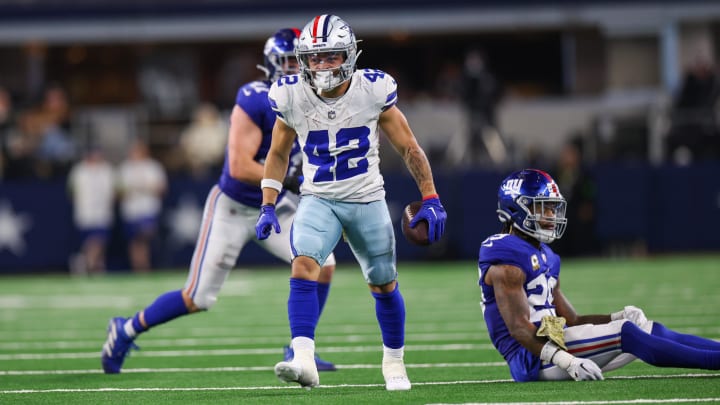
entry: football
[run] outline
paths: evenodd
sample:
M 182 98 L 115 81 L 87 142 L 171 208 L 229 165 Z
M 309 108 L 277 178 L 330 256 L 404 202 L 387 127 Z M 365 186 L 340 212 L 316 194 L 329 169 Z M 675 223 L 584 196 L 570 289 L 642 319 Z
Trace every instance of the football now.
M 430 245 L 428 234 L 428 223 L 424 220 L 420 221 L 414 228 L 410 228 L 409 224 L 420 209 L 422 205 L 422 201 L 415 201 L 408 204 L 404 209 L 402 214 L 401 223 L 402 232 L 406 240 L 415 245 Z

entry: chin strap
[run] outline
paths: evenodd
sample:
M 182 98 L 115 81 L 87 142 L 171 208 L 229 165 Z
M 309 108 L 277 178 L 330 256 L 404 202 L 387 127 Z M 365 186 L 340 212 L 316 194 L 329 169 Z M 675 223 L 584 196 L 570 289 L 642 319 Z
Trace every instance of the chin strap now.
M 268 69 L 265 66 L 261 65 L 257 64 L 259 65 L 256 65 L 256 68 L 260 70 L 265 74 L 266 78 L 270 79 L 270 73 Z

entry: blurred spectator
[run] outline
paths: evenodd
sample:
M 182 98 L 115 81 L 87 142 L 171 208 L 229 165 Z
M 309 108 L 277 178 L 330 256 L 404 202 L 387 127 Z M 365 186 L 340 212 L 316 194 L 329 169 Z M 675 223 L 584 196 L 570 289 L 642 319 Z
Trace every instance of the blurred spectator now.
M 718 103 L 720 99 L 720 77 L 715 66 L 705 59 L 699 59 L 686 73 L 680 89 L 675 100 L 671 117 L 671 127 L 667 140 L 668 157 L 678 163 L 688 163 L 694 159 L 711 157 L 715 158 L 720 157 L 720 134 L 718 126 Z
M 496 117 L 497 106 L 502 96 L 502 91 L 499 83 L 487 68 L 483 53 L 478 50 L 471 50 L 466 53 L 464 65 L 461 92 L 461 101 L 466 109 L 468 116 L 469 128 L 469 152 L 473 162 L 482 161 L 484 157 L 488 157 L 495 163 L 503 163 L 498 161 L 505 158 L 504 145 L 498 131 Z
M 459 94 L 463 94 L 464 87 L 463 78 L 463 69 L 461 64 L 450 62 L 445 62 L 440 68 L 435 84 L 435 88 L 433 93 L 435 101 L 452 101 L 457 100 Z
M 596 214 L 595 210 L 596 196 L 596 184 L 589 170 L 583 164 L 581 139 L 574 139 L 567 142 L 561 149 L 557 166 L 552 174 L 567 201 L 567 209 L 566 216 L 569 222 L 564 237 L 553 242 L 553 250 L 563 256 L 581 256 L 599 254 L 600 246 L 595 235 Z
M 200 178 L 218 174 L 223 162 L 228 128 L 216 107 L 208 102 L 198 106 L 194 113 L 193 120 L 190 124 L 182 133 L 180 139 L 180 145 L 188 168 L 193 176 Z
M 72 257 L 70 261 L 70 269 L 72 274 L 96 274 L 105 272 L 105 252 L 114 218 L 115 178 L 113 166 L 105 159 L 100 148 L 91 148 L 86 153 L 83 159 L 71 168 L 68 178 L 68 190 L 72 198 L 74 213 L 74 223 L 80 235 L 80 252 Z
M 11 93 L 6 88 L 0 88 L 0 161 L 3 161 L 0 165 L 1 177 L 7 179 L 13 179 L 31 176 L 34 176 L 34 164 L 33 149 L 24 136 L 20 131 L 18 120 L 19 116 Z
M 7 89 L 0 87 L 0 179 L 5 178 L 6 174 L 7 158 L 9 154 L 8 149 L 9 140 L 11 136 L 11 131 L 13 131 L 15 126 L 15 120 L 12 100 L 11 95 Z
M 66 174 L 76 156 L 76 146 L 71 134 L 70 119 L 70 107 L 65 90 L 57 85 L 51 85 L 44 92 L 41 104 L 25 112 L 20 121 L 23 138 L 17 145 L 19 155 L 30 154 L 35 158 L 35 173 L 41 177 L 47 177 Z
M 151 268 L 151 244 L 156 234 L 162 205 L 162 197 L 167 188 L 167 181 L 165 169 L 155 160 L 150 155 L 148 146 L 140 141 L 135 141 L 130 147 L 127 158 L 120 165 L 118 171 L 118 185 L 120 193 L 120 210 L 125 226 L 126 235 L 129 240 L 128 249 L 131 267 L 136 272 L 148 272 Z

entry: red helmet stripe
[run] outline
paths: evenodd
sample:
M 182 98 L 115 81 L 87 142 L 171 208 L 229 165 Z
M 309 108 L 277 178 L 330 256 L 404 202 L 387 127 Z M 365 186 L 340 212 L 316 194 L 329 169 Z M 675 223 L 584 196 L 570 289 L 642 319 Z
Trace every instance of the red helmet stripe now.
M 552 177 L 546 172 L 542 170 L 536 169 L 531 169 L 538 172 L 542 175 L 549 181 L 553 181 Z
M 311 42 L 316 43 L 317 43 L 317 39 L 318 35 L 317 34 L 317 30 L 319 23 L 323 16 L 316 16 L 313 22 L 312 33 L 313 41 Z

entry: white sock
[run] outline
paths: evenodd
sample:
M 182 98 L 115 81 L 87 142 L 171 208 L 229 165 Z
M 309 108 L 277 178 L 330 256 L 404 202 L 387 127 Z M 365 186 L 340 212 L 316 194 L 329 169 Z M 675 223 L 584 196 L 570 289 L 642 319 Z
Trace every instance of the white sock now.
M 294 351 L 301 350 L 311 350 L 314 354 L 315 347 L 315 343 L 313 339 L 306 337 L 297 337 L 293 338 L 291 342 L 291 346 Z
M 397 359 L 402 360 L 404 356 L 404 346 L 400 348 L 396 349 L 389 348 L 383 345 L 383 348 L 384 358 L 393 359 Z

